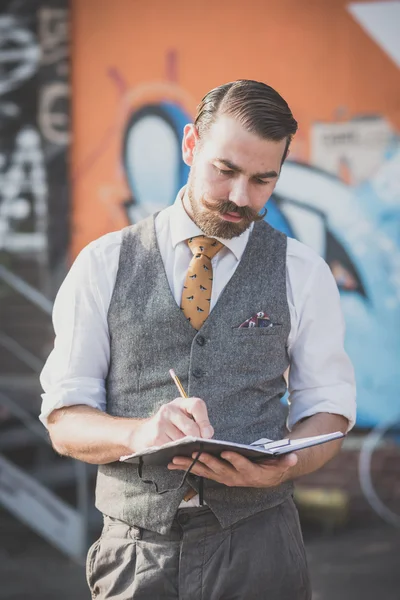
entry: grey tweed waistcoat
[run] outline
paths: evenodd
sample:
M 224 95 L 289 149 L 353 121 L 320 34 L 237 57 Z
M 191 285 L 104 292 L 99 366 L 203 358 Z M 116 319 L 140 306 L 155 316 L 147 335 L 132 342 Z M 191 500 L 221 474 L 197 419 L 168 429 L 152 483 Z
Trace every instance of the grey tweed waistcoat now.
M 154 216 L 124 229 L 117 276 L 108 314 L 111 351 L 110 367 L 106 384 L 108 414 L 126 417 L 145 418 L 155 414 L 161 405 L 177 398 L 177 391 L 168 371 L 173 367 L 189 396 L 201 397 L 206 403 L 215 438 L 248 444 L 262 437 L 280 439 L 285 433 L 286 409 L 280 400 L 287 389 L 283 375 L 288 366 L 287 340 L 290 329 L 290 317 L 286 291 L 286 236 L 263 222 L 256 222 L 239 265 L 201 329 L 197 333 L 186 319 L 175 301 L 169 286 L 155 233 Z M 160 495 L 155 491 L 155 487 L 140 480 L 135 465 L 117 462 L 99 466 L 96 493 L 96 506 L 103 513 L 131 524 L 161 533 L 168 533 L 178 507 L 189 486 Z M 282 502 L 292 493 L 292 484 L 288 482 L 271 489 L 229 487 L 204 479 L 204 500 L 224 527 Z M 157 482 L 159 491 L 178 487 L 184 473 L 170 471 L 165 467 L 144 467 L 143 479 Z M 266 311 L 275 326 L 271 328 L 237 328 L 249 317 L 261 310 Z M 190 483 L 198 490 L 198 477 L 189 476 Z

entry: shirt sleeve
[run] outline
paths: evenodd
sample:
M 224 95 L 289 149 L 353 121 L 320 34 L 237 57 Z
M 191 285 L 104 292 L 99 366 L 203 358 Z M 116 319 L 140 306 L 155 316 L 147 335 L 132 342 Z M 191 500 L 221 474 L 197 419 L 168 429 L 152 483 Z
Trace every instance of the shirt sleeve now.
M 70 270 L 57 295 L 53 310 L 53 324 L 55 332 L 54 348 L 48 358 L 40 376 L 40 381 L 43 389 L 40 419 L 46 427 L 49 414 L 55 409 L 73 405 L 87 405 L 104 411 L 106 406 L 105 381 L 109 368 L 110 350 L 107 314 L 117 272 L 120 245 L 115 234 L 110 234 L 86 247 L 79 255 Z
M 354 371 L 350 360 L 344 349 L 344 339 L 345 329 L 338 288 L 329 267 L 324 260 L 320 259 L 313 266 L 307 281 L 301 292 L 301 296 L 296 303 L 297 317 L 297 332 L 289 347 L 290 366 L 289 375 L 289 412 L 287 425 L 289 430 L 301 419 L 319 413 L 332 413 L 341 415 L 347 418 L 349 422 L 348 431 L 354 426 L 356 415 L 355 386 Z

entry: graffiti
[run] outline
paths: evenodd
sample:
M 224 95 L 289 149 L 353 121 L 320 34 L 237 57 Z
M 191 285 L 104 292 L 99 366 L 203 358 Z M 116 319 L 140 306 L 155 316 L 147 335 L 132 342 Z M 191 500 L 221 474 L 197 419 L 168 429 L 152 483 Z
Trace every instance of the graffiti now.
M 146 105 L 135 111 L 131 115 L 126 126 L 123 147 L 123 162 L 126 175 L 132 195 L 131 199 L 125 203 L 128 217 L 130 222 L 136 222 L 142 218 L 173 203 L 177 192 L 187 181 L 188 169 L 181 159 L 180 141 L 183 128 L 190 118 L 180 107 L 170 103 L 163 102 L 158 105 Z
M 65 75 L 68 71 L 69 49 L 68 50 L 69 38 L 68 11 L 66 9 L 42 7 L 39 12 L 39 38 L 41 43 L 42 59 L 42 64 L 56 64 L 59 75 Z
M 66 111 L 62 109 L 62 105 L 65 105 L 70 93 L 69 85 L 64 83 L 54 83 L 43 87 L 41 94 L 39 112 L 39 121 L 41 128 L 42 135 L 49 141 L 60 146 L 66 146 L 69 142 L 70 138 L 69 125 L 69 117 Z
M 288 161 L 284 167 L 272 201 L 273 205 L 269 212 L 268 219 L 271 224 L 312 247 L 328 262 L 340 290 L 343 310 L 346 323 L 346 347 L 355 368 L 358 393 L 358 425 L 369 426 L 385 418 L 394 418 L 398 411 L 398 405 L 392 401 L 400 391 L 396 372 L 400 347 L 400 340 L 398 334 L 400 323 L 400 245 L 399 235 L 400 213 L 400 195 L 397 199 L 397 212 L 393 209 L 388 219 L 385 205 L 369 183 L 352 187 L 330 174 L 314 168 Z
M 375 193 L 380 195 L 381 200 L 388 207 L 398 205 L 400 196 L 400 152 L 397 152 L 389 159 L 383 165 L 373 177 L 371 180 L 371 184 Z
M 138 220 L 172 203 L 187 174 L 180 157 L 183 124 L 193 121 L 196 104 L 208 90 L 241 74 L 227 70 L 227 62 L 251 68 L 252 78 L 276 85 L 287 99 L 300 125 L 274 195 L 269 202 L 267 220 L 275 227 L 309 245 L 328 262 L 340 291 L 346 327 L 346 348 L 355 367 L 358 390 L 358 426 L 368 427 L 393 417 L 400 389 L 397 380 L 400 320 L 400 175 L 399 114 L 395 100 L 398 92 L 399 38 L 394 28 L 400 2 L 326 3 L 324 24 L 311 12 L 306 15 L 297 2 L 290 1 L 285 11 L 287 22 L 307 24 L 308 37 L 304 40 L 296 24 L 282 47 L 280 27 L 268 29 L 268 35 L 241 27 L 246 20 L 246 12 L 231 14 L 243 33 L 238 55 L 237 37 L 227 31 L 222 37 L 221 60 L 216 61 L 212 49 L 204 47 L 200 58 L 180 35 L 188 25 L 187 17 L 181 13 L 167 23 L 175 35 L 174 49 L 166 43 L 161 24 L 168 17 L 167 6 L 158 2 L 159 20 L 136 22 L 134 7 L 127 6 L 107 32 L 96 28 L 96 45 L 88 43 L 84 35 L 76 41 L 81 73 L 90 83 L 82 91 L 76 90 L 76 122 L 80 142 L 74 148 L 77 167 L 74 189 L 77 227 L 73 233 L 73 255 L 94 238 Z M 133 39 L 141 40 L 140 52 L 148 58 L 145 68 L 123 50 Z M 148 42 L 142 37 L 145 28 L 160 33 Z M 90 14 L 84 6 L 78 8 L 84 23 L 90 23 Z M 191 23 L 193 35 L 202 36 L 201 24 Z M 335 54 L 326 55 L 328 38 L 335 47 Z M 86 116 L 89 106 L 95 106 L 89 127 Z M 280 46 L 280 61 L 268 60 Z M 108 8 L 103 7 L 101 22 L 106 22 Z M 110 66 L 109 41 L 115 48 Z M 107 101 L 98 101 L 105 89 Z M 125 18 L 130 20 L 129 30 L 124 27 Z M 265 11 L 280 5 L 276 0 Z M 193 68 L 194 76 L 189 75 L 188 64 Z
M 46 179 L 43 164 L 43 154 L 40 137 L 35 123 L 34 108 L 28 101 L 28 97 L 23 101 L 20 94 L 23 89 L 28 95 L 32 89 L 31 84 L 35 77 L 40 63 L 40 50 L 34 30 L 16 16 L 0 16 L 0 33 L 1 45 L 0 60 L 2 67 L 0 82 L 1 101 L 8 106 L 9 119 L 3 117 L 0 126 L 3 133 L 0 149 L 0 248 L 13 253 L 43 251 L 46 245 L 45 231 L 46 205 Z M 10 107 L 16 108 L 10 114 Z
M 69 140 L 68 97 L 68 12 L 65 8 L 63 0 L 51 0 L 44 6 L 38 1 L 27 6 L 9 7 L 6 14 L 0 14 L 0 127 L 2 135 L 0 145 L 0 249 L 10 253 L 37 259 L 42 263 L 57 262 L 67 249 L 67 233 L 60 228 L 53 237 L 51 226 L 56 218 L 62 217 L 66 231 L 67 192 L 66 150 Z M 51 202 L 53 198 L 57 200 L 57 207 Z
M 48 187 L 48 263 L 51 274 L 64 264 L 69 242 L 69 176 L 67 158 L 70 140 L 69 100 L 70 96 L 69 71 L 69 13 L 66 0 L 54 0 L 50 2 L 42 3 L 38 11 L 38 38 L 42 53 L 40 69 L 38 73 L 38 95 L 37 123 L 41 134 L 46 164 Z
M 310 160 L 312 165 L 334 174 L 352 185 L 356 185 L 368 179 L 384 162 L 392 144 L 396 143 L 395 134 L 387 120 L 383 118 L 374 116 L 369 118 L 365 117 L 341 123 L 318 123 L 313 126 L 311 133 L 311 155 Z
M 355 120 L 349 123 L 316 124 L 312 131 L 311 157 L 315 157 L 315 164 L 307 165 L 288 160 L 284 166 L 276 189 L 268 204 L 268 221 L 278 229 L 310 246 L 328 262 L 339 288 L 347 330 L 346 347 L 355 367 L 359 400 L 358 425 L 369 426 L 384 418 L 393 418 L 399 410 L 393 400 L 399 393 L 396 365 L 400 354 L 400 340 L 397 333 L 400 328 L 400 206 L 398 166 L 400 154 L 395 133 L 383 118 L 373 117 Z M 123 166 L 132 196 L 125 204 L 129 221 L 133 222 L 172 203 L 178 190 L 188 178 L 180 156 L 181 124 L 190 118 L 177 106 L 161 103 L 141 107 L 132 112 L 126 122 L 122 147 Z M 348 171 L 342 171 L 345 163 Z
M 68 248 L 68 221 L 69 195 L 67 165 L 68 137 L 68 21 L 67 0 L 32 0 L 25 2 L 1 2 L 0 13 L 0 263 L 9 277 L 8 283 L 1 282 L 2 321 L 0 329 L 2 340 L 0 374 L 24 371 L 28 354 L 38 364 L 47 351 L 46 328 L 39 329 L 36 309 L 30 303 L 30 296 L 21 290 L 41 291 L 41 297 L 51 296 L 59 284 Z M 15 303 L 21 306 L 15 319 Z
M 0 16 L 0 67 L 1 71 L 0 86 L 0 96 L 1 96 L 19 87 L 35 73 L 38 67 L 40 56 L 40 50 L 33 32 L 19 24 L 16 18 L 12 16 Z
M 117 169 L 118 176 L 114 182 L 108 182 L 100 186 L 100 196 L 103 204 L 107 207 L 108 215 L 112 227 L 117 228 L 140 220 L 172 203 L 178 190 L 186 183 L 189 169 L 181 160 L 181 139 L 184 126 L 191 120 L 195 104 L 191 95 L 174 83 L 164 82 L 145 83 L 130 89 L 117 69 L 112 68 L 107 71 L 120 96 L 114 124 L 108 128 L 102 139 L 85 158 L 75 171 L 73 178 L 75 182 L 86 176 L 107 151 L 115 138 L 117 139 L 120 163 Z
M 0 188 L 1 192 L 0 215 L 0 248 L 13 252 L 27 252 L 43 250 L 46 246 L 47 216 L 47 208 L 46 204 L 47 192 L 46 174 L 40 136 L 35 128 L 27 126 L 17 133 L 15 144 L 15 148 L 9 158 L 9 164 L 7 165 L 7 157 L 4 153 L 0 155 Z
M 392 399 L 400 392 L 395 368 L 400 354 L 400 340 L 397 334 L 400 324 L 400 217 L 399 138 L 388 120 L 382 116 L 370 115 L 346 121 L 313 124 L 310 133 L 310 157 L 307 164 L 289 160 L 285 163 L 276 189 L 268 204 L 267 220 L 276 228 L 312 247 L 329 265 L 340 291 L 347 333 L 346 348 L 355 367 L 358 392 L 358 426 L 372 426 L 383 418 L 390 419 L 399 411 Z M 127 188 L 108 188 L 110 206 L 116 206 L 115 195 L 123 208 L 126 220 L 133 223 L 171 204 L 179 189 L 187 182 L 188 170 L 181 157 L 181 142 L 183 126 L 192 120 L 192 115 L 176 99 L 160 94 L 158 102 L 154 96 L 151 100 L 127 102 L 120 130 L 121 166 Z M 122 92 L 125 101 L 131 92 L 124 85 Z
M 48 83 L 44 83 L 40 90 L 38 121 L 40 125 L 42 135 L 50 142 L 57 145 L 64 146 L 68 144 L 70 139 L 69 124 L 68 103 L 70 92 L 70 87 L 66 78 L 68 74 L 68 11 L 64 9 L 58 9 L 42 8 L 39 13 L 39 37 L 42 54 L 42 64 L 51 67 L 51 78 L 55 80 Z

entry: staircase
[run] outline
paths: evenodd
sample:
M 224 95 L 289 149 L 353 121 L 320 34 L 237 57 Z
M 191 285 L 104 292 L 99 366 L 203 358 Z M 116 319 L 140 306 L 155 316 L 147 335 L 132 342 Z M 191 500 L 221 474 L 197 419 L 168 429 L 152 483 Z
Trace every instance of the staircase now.
M 81 563 L 85 558 L 88 546 L 94 534 L 100 528 L 101 516 L 93 506 L 93 493 L 96 467 L 57 455 L 52 448 L 47 432 L 38 419 L 41 405 L 39 375 L 44 363 L 44 358 L 51 349 L 53 336 L 51 322 L 52 303 L 30 283 L 0 264 L 0 299 L 1 303 L 0 324 L 0 504 L 62 552 Z

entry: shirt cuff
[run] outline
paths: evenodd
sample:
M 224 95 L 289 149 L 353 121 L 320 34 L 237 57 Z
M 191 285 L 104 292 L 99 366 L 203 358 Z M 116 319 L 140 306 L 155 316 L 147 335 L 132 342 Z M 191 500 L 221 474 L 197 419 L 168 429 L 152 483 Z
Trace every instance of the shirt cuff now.
M 47 429 L 48 425 L 48 416 L 56 409 L 77 405 L 85 405 L 99 410 L 105 412 L 106 408 L 106 404 L 104 382 L 95 380 L 88 385 L 82 385 L 82 377 L 79 386 L 74 382 L 63 382 L 63 386 L 50 392 L 42 394 L 42 399 L 41 412 L 39 416 L 40 420 Z
M 331 387 L 310 389 L 292 392 L 289 398 L 289 412 L 287 422 L 287 427 L 290 432 L 296 423 L 305 418 L 320 413 L 338 414 L 344 417 L 348 420 L 347 434 L 354 427 L 356 419 L 356 405 L 354 388 L 350 385 L 344 384 Z

